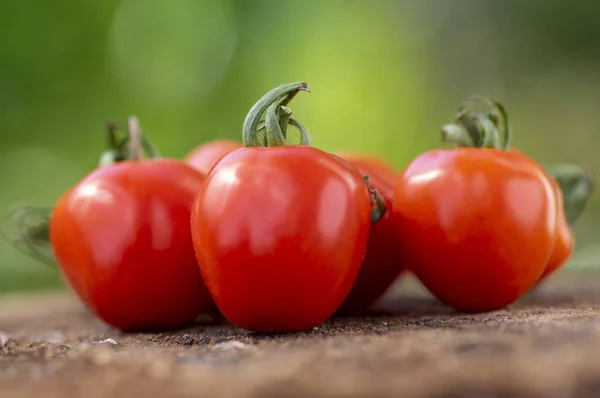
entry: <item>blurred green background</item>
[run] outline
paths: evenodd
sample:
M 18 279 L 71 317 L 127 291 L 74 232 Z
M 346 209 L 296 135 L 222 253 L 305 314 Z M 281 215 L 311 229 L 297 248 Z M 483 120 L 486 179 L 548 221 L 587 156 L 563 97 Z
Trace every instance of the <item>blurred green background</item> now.
M 292 104 L 295 115 L 305 122 L 313 134 L 314 145 L 327 150 L 350 149 L 379 154 L 400 168 L 422 151 L 439 145 L 439 127 L 451 119 L 458 104 L 470 94 L 491 94 L 507 105 L 515 135 L 513 143 L 541 162 L 578 161 L 598 171 L 600 142 L 600 23 L 600 3 L 557 0 L 431 0 L 366 1 L 182 0 L 173 1 L 145 0 L 8 0 L 0 2 L 0 187 L 0 209 L 4 212 L 18 204 L 49 204 L 94 167 L 104 143 L 104 128 L 106 120 L 125 120 L 130 113 L 138 116 L 146 135 L 158 145 L 165 156 L 180 157 L 196 145 L 217 137 L 240 138 L 242 120 L 250 106 L 265 92 L 282 83 L 305 79 L 313 93 L 299 95 Z M 3 240 L 0 244 L 0 292 L 62 286 L 58 273 L 22 255 Z M 577 250 L 568 268 L 600 267 L 600 199 L 594 197 L 576 228 Z

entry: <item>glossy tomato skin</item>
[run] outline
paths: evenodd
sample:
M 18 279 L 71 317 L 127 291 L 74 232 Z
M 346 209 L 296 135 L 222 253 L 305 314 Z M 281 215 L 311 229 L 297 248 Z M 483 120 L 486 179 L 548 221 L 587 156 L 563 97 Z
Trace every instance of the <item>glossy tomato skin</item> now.
M 340 313 L 356 313 L 366 310 L 378 300 L 390 287 L 404 269 L 402 254 L 399 250 L 397 232 L 391 216 L 394 184 L 400 174 L 390 165 L 378 158 L 356 153 L 339 153 L 342 157 L 357 167 L 361 174 L 369 177 L 371 188 L 376 189 L 382 196 L 388 209 L 380 220 L 371 225 L 365 257 L 356 281 L 352 290 L 340 309 Z
M 124 331 L 158 331 L 176 329 L 191 324 L 199 314 L 215 307 L 199 272 L 192 243 L 189 222 L 192 203 L 204 179 L 204 175 L 181 162 L 170 160 L 149 160 L 138 162 L 123 162 L 94 171 L 66 193 L 57 203 L 50 222 L 50 240 L 59 266 L 70 285 L 87 307 L 106 323 Z
M 460 148 L 453 150 L 437 150 L 428 152 L 416 158 L 401 175 L 394 192 L 393 216 L 400 238 L 399 243 L 409 267 L 429 290 L 443 302 L 462 312 L 484 312 L 499 309 L 515 301 L 533 287 L 546 268 L 554 243 L 557 218 L 557 200 L 552 183 L 539 165 L 520 153 L 470 148 Z
M 268 148 L 242 148 L 228 154 L 217 164 L 208 176 L 196 199 L 192 213 L 192 234 L 202 274 L 219 309 L 230 322 L 244 329 L 261 332 L 289 332 L 309 329 L 322 323 L 338 309 L 350 291 L 358 273 L 365 252 L 370 224 L 370 198 L 362 177 L 354 167 L 315 148 L 303 146 L 284 146 Z
M 548 177 L 551 179 L 557 199 L 557 206 L 558 210 L 556 226 L 556 234 L 554 246 L 552 252 L 542 276 L 540 277 L 540 281 L 545 280 L 567 262 L 571 255 L 574 249 L 574 237 L 570 226 L 567 221 L 563 206 L 564 202 L 561 190 L 557 182 L 552 177 Z
M 553 186 L 557 201 L 557 216 L 555 242 L 548 262 L 539 282 L 545 280 L 562 266 L 565 264 L 572 254 L 574 249 L 574 236 L 565 214 L 564 207 L 564 198 L 560 187 L 555 178 L 546 173 Z M 516 148 L 509 148 L 509 151 L 516 152 L 524 154 Z
M 238 141 L 225 139 L 216 140 L 205 143 L 197 147 L 188 154 L 184 159 L 185 162 L 194 168 L 207 175 L 211 169 L 222 157 L 231 152 L 242 147 L 242 143 Z

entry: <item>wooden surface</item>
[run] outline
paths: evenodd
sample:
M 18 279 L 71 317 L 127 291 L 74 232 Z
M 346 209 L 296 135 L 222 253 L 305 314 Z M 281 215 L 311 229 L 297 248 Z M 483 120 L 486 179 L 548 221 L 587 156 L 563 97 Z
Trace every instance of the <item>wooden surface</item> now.
M 23 297 L 6 297 L 0 300 L 0 398 L 139 397 L 509 397 L 600 397 L 600 278 L 583 277 L 552 282 L 505 310 L 479 315 L 457 315 L 419 290 L 402 287 L 381 306 L 388 313 L 374 313 L 365 317 L 337 318 L 309 332 L 286 335 L 264 336 L 243 331 L 223 323 L 204 325 L 177 333 L 142 335 L 125 335 L 108 328 L 88 314 L 70 297 L 64 294 Z

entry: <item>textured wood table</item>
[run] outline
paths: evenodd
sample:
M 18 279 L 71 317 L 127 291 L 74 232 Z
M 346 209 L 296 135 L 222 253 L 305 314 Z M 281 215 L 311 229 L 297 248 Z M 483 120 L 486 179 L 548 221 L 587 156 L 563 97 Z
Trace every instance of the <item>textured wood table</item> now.
M 577 277 L 558 278 L 505 310 L 479 315 L 460 315 L 439 304 L 410 283 L 402 285 L 382 305 L 383 312 L 355 318 L 337 318 L 307 333 L 267 336 L 245 332 L 222 322 L 168 334 L 126 335 L 108 328 L 89 315 L 67 294 L 0 298 L 0 398 L 139 397 L 408 397 L 600 397 L 600 278 L 587 275 Z

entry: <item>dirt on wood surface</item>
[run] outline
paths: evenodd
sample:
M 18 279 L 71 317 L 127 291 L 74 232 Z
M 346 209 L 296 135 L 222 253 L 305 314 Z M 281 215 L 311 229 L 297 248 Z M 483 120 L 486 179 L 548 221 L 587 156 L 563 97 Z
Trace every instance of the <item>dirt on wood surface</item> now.
M 0 398 L 199 397 L 500 397 L 600 397 L 600 278 L 583 278 L 552 282 L 504 310 L 478 315 L 457 314 L 420 291 L 402 286 L 381 305 L 382 311 L 361 317 L 335 318 L 309 332 L 280 335 L 262 335 L 243 331 L 221 321 L 178 332 L 159 334 L 124 334 L 107 327 L 85 312 L 74 299 L 65 294 L 0 298 Z

